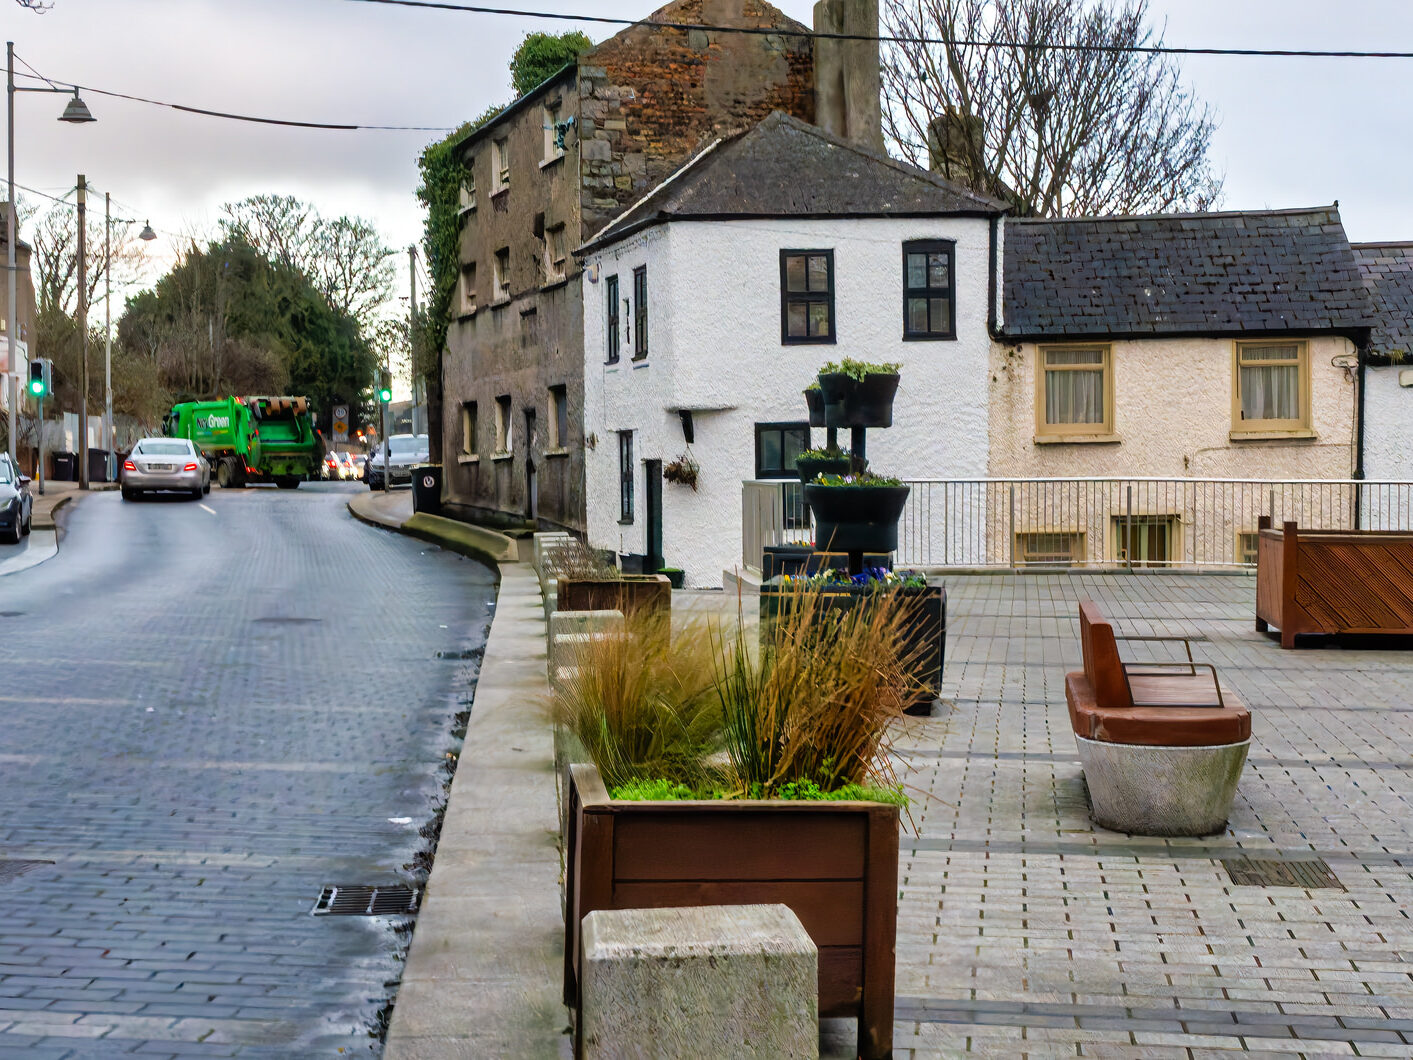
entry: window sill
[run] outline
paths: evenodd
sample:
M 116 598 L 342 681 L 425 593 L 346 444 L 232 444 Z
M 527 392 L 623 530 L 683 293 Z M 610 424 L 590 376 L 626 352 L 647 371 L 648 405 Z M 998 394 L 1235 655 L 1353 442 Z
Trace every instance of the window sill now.
M 551 279 L 541 286 L 540 290 L 543 292 L 548 292 L 566 286 L 568 282 L 568 277 L 564 276 L 555 279 Z
M 542 160 L 539 164 L 539 169 L 543 171 L 563 161 L 566 154 L 562 153 L 554 157 Z
M 1104 434 L 1082 435 L 1078 434 L 1068 435 L 1036 435 L 1033 440 L 1035 445 L 1060 445 L 1077 444 L 1100 445 L 1105 444 L 1112 445 L 1122 443 L 1122 437 L 1116 434 Z
M 494 462 L 501 462 L 513 460 L 514 452 L 499 452 L 492 454 L 491 459 Z
M 558 447 L 545 450 L 543 454 L 544 458 L 567 458 L 570 454 L 570 450 L 563 447 Z
M 458 465 L 472 465 L 479 464 L 480 460 L 479 455 L 473 454 L 460 454 L 457 459 Z
M 477 308 L 471 308 L 458 311 L 456 315 L 456 320 L 466 320 L 474 317 L 478 311 Z
M 460 207 L 458 213 L 458 220 L 464 219 L 467 215 L 475 212 L 477 208 L 475 204 Z
M 822 337 L 782 337 L 782 345 L 787 346 L 812 345 L 831 345 L 836 344 L 836 338 L 833 336 Z
M 955 332 L 949 333 L 938 333 L 932 334 L 924 333 L 914 334 L 904 333 L 901 341 L 908 342 L 939 341 L 956 341 L 957 337 Z
M 646 356 L 642 357 L 634 357 L 631 362 L 631 366 L 633 369 L 646 368 L 649 364 L 648 358 Z
M 509 305 L 511 301 L 510 297 L 507 295 L 498 298 L 490 303 L 489 309 L 496 310 L 502 309 Z
M 616 368 L 621 364 L 621 360 L 618 358 L 605 360 L 604 365 L 607 368 Z
M 631 526 L 635 524 L 635 520 L 630 518 L 631 519 L 622 519 L 618 520 L 618 525 L 625 526 Z
M 507 194 L 510 189 L 509 183 L 492 191 L 489 198 L 494 202 L 498 198 Z
M 1307 428 L 1296 428 L 1284 430 L 1240 431 L 1234 430 L 1229 433 L 1229 440 L 1233 442 L 1264 441 L 1312 441 L 1317 439 L 1318 435 L 1314 430 Z

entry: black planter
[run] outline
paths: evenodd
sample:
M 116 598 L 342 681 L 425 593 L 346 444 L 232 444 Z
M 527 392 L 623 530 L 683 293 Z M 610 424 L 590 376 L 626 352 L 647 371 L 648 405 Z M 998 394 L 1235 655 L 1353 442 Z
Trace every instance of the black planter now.
M 681 569 L 663 568 L 655 572 L 667 578 L 673 589 L 679 589 L 683 588 L 685 572 Z
M 851 458 L 845 455 L 835 458 L 823 458 L 799 457 L 796 461 L 796 470 L 802 483 L 809 484 L 820 474 L 847 474 L 851 468 Z
M 825 427 L 825 409 L 823 393 L 819 388 L 812 387 L 803 391 L 809 411 L 808 418 L 810 427 Z
M 802 545 L 768 545 L 763 547 L 761 570 L 764 582 L 783 575 L 796 575 L 805 573 L 809 560 L 814 554 L 812 547 Z
M 898 523 L 910 491 L 909 486 L 828 486 L 808 484 L 803 487 L 805 499 L 815 516 L 815 542 L 819 549 L 832 552 L 891 552 L 898 548 Z
M 899 374 L 868 374 L 861 382 L 841 373 L 831 373 L 818 376 L 824 403 L 824 426 L 834 428 L 891 428 L 893 403 L 900 380 Z
M 824 591 L 824 606 L 828 609 L 841 609 L 868 605 L 881 597 L 906 601 L 907 611 L 905 645 L 915 659 L 912 675 L 918 686 L 916 695 L 906 709 L 909 714 L 930 714 L 933 702 L 940 694 L 945 652 L 946 615 L 946 595 L 944 587 L 937 585 L 915 588 L 894 588 L 881 594 L 875 585 L 840 584 Z M 778 581 L 765 580 L 762 584 L 760 594 L 760 619 L 763 627 L 779 616 L 790 604 L 792 589 Z

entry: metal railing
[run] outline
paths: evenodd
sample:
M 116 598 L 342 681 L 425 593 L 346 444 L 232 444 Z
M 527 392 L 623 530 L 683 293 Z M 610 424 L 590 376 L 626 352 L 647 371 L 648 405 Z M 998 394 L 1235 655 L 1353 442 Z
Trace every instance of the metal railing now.
M 1290 519 L 1309 529 L 1364 529 L 1413 530 L 1413 482 L 1391 481 L 1156 478 L 1005 479 L 914 480 L 899 528 L 899 566 L 1031 568 L 1062 567 L 1142 567 L 1235 568 L 1255 566 L 1257 518 L 1268 514 L 1276 526 Z M 752 522 L 750 509 L 744 511 L 743 560 L 751 567 L 759 566 L 761 546 L 808 535 L 800 524 L 787 528 L 787 489 L 792 483 L 745 483 L 762 497 L 773 496 L 774 522 Z

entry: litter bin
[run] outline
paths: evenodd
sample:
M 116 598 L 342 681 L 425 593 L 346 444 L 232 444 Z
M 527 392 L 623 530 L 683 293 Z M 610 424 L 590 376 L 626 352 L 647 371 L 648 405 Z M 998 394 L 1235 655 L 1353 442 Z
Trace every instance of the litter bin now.
M 412 468 L 413 506 L 414 512 L 433 514 L 440 514 L 441 508 L 442 465 L 427 464 Z
M 108 451 L 104 449 L 89 448 L 88 453 L 88 476 L 90 483 L 104 483 L 110 481 L 108 471 Z
M 77 481 L 77 455 L 71 452 L 55 451 L 52 455 L 52 478 L 56 481 Z

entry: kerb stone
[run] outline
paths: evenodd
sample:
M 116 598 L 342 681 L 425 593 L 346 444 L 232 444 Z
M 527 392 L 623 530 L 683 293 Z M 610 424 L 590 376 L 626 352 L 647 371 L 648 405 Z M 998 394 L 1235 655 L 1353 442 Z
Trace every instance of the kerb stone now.
M 583 1058 L 630 1058 L 806 1058 L 818 1058 L 818 956 L 815 944 L 788 906 L 768 905 L 593 911 L 583 918 L 581 962 Z

